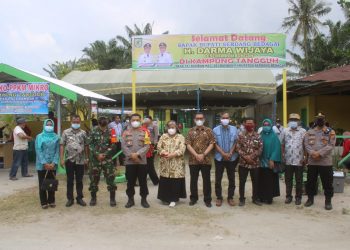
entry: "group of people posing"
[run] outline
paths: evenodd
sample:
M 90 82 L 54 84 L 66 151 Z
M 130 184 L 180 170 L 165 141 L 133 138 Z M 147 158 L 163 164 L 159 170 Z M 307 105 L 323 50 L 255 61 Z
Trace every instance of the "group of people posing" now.
M 293 200 L 292 192 L 294 175 L 296 184 L 295 205 L 301 205 L 302 198 L 304 166 L 307 166 L 307 178 L 306 191 L 308 198 L 304 206 L 312 206 L 317 190 L 317 179 L 320 174 L 325 196 L 325 209 L 332 210 L 333 182 L 332 153 L 336 138 L 333 130 L 325 126 L 325 116 L 320 113 L 316 116 L 315 127 L 306 132 L 300 125 L 300 115 L 290 113 L 288 126 L 278 136 L 273 127 L 273 123 L 269 118 L 263 121 L 259 130 L 254 118 L 244 118 L 243 127 L 238 130 L 235 126 L 230 126 L 230 113 L 221 113 L 220 125 L 212 129 L 205 126 L 205 116 L 202 112 L 194 115 L 195 126 L 189 130 L 186 138 L 180 133 L 175 121 L 169 121 L 166 125 L 166 132 L 159 139 L 152 127 L 151 117 L 146 117 L 143 123 L 140 114 L 132 114 L 125 130 L 121 128 L 120 121 L 109 125 L 107 117 L 99 117 L 98 125 L 88 134 L 80 128 L 80 116 L 71 117 L 71 127 L 64 131 L 60 139 L 54 131 L 54 120 L 45 120 L 42 133 L 37 136 L 35 141 L 36 155 L 36 166 L 39 180 L 40 200 L 42 208 L 55 207 L 55 192 L 40 189 L 44 178 L 54 178 L 59 161 L 66 168 L 67 178 L 67 207 L 72 206 L 75 201 L 82 206 L 86 206 L 83 196 L 83 184 L 84 166 L 89 165 L 91 206 L 96 206 L 100 175 L 104 175 L 110 195 L 110 206 L 116 206 L 115 155 L 121 149 L 124 155 L 123 161 L 127 183 L 126 193 L 128 200 L 125 207 L 130 208 L 135 205 L 135 188 L 137 181 L 140 188 L 141 204 L 144 208 L 150 207 L 147 198 L 148 194 L 147 177 L 149 173 L 154 185 L 159 184 L 157 197 L 164 204 L 174 207 L 179 200 L 187 197 L 185 182 L 185 151 L 189 151 L 190 193 L 190 207 L 198 203 L 198 180 L 200 172 L 202 177 L 204 202 L 207 207 L 212 207 L 211 173 L 212 155 L 214 155 L 215 171 L 215 184 L 216 206 L 222 206 L 224 199 L 222 192 L 222 179 L 226 169 L 228 180 L 227 204 L 234 207 L 235 181 L 236 168 L 238 165 L 239 185 L 239 206 L 244 206 L 246 201 L 245 184 L 249 174 L 252 182 L 252 201 L 255 205 L 272 204 L 274 197 L 280 196 L 279 175 L 285 167 L 286 198 L 285 203 L 290 204 Z M 159 179 L 154 167 L 154 153 L 159 155 Z M 74 200 L 74 181 L 76 186 L 77 195 Z

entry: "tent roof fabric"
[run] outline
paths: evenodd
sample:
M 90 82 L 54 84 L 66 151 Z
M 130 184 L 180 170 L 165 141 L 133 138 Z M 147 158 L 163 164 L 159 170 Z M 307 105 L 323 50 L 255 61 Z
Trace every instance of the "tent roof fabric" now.
M 77 99 L 77 95 L 80 95 L 84 97 L 88 97 L 97 100 L 111 101 L 115 101 L 115 100 L 93 92 L 89 90 L 79 87 L 64 81 L 49 77 L 44 76 L 31 72 L 24 70 L 19 69 L 5 64 L 0 63 L 0 82 L 13 81 L 18 79 L 29 82 L 50 82 L 50 91 L 61 96 L 63 96 L 71 100 L 76 101 Z
M 136 71 L 136 93 L 143 93 L 168 92 L 193 91 L 199 89 L 203 90 L 229 92 L 241 92 L 259 94 L 275 94 L 277 84 L 271 70 L 257 69 L 252 70 L 222 69 L 203 69 L 199 70 L 162 70 Z M 70 82 L 77 85 L 105 95 L 127 94 L 131 94 L 131 89 L 132 69 L 112 69 L 110 70 L 74 71 L 65 76 L 63 80 Z

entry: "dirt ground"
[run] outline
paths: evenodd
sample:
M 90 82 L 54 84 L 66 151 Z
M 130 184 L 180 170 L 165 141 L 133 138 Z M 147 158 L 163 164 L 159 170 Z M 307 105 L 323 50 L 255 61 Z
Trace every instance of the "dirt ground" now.
M 109 198 L 104 181 L 101 183 L 98 195 L 98 205 L 94 207 L 82 207 L 75 205 L 70 208 L 65 208 L 65 176 L 60 176 L 59 190 L 56 195 L 57 208 L 45 210 L 40 208 L 36 178 L 29 179 L 21 179 L 16 182 L 8 181 L 5 171 L 0 171 L 0 186 L 0 249 L 9 250 L 25 249 L 29 250 L 48 249 L 168 249 L 258 249 L 349 249 L 350 241 L 350 188 L 349 183 L 345 188 L 345 192 L 341 194 L 335 194 L 332 211 L 324 211 L 324 195 L 318 195 L 314 206 L 310 208 L 298 207 L 284 204 L 284 181 L 280 183 L 282 196 L 275 199 L 273 204 L 260 207 L 253 205 L 248 198 L 245 207 L 229 207 L 226 203 L 221 207 L 206 208 L 201 200 L 195 207 L 188 207 L 188 199 L 181 201 L 174 209 L 160 204 L 156 197 L 158 188 L 149 183 L 150 194 L 148 200 L 152 208 L 144 210 L 140 205 L 140 198 L 135 196 L 136 206 L 130 209 L 123 208 L 126 202 L 125 183 L 118 185 L 116 209 L 109 207 Z M 84 191 L 86 196 L 85 200 L 89 202 L 89 195 L 87 191 L 88 180 L 86 175 Z M 246 182 L 247 198 L 250 194 L 251 182 Z M 238 204 L 238 181 L 235 200 Z M 226 195 L 227 181 L 224 181 L 224 191 Z M 187 187 L 190 182 L 187 177 Z M 307 198 L 303 197 L 304 203 Z

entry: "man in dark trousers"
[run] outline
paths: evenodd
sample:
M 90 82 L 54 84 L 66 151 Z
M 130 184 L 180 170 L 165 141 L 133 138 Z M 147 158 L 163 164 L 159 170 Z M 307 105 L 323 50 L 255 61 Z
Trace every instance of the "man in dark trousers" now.
M 67 129 L 63 131 L 61 140 L 60 144 L 60 152 L 61 166 L 66 168 L 67 180 L 67 200 L 66 207 L 71 207 L 74 203 L 74 197 L 73 193 L 74 183 L 74 178 L 76 181 L 76 188 L 77 196 L 76 200 L 78 204 L 82 206 L 87 206 L 83 198 L 83 186 L 84 166 L 88 164 L 88 152 L 87 135 L 85 131 L 81 129 L 81 118 L 77 115 L 73 115 L 71 119 L 71 128 Z
M 314 202 L 314 196 L 317 191 L 317 183 L 318 175 L 320 175 L 324 191 L 325 199 L 325 210 L 332 210 L 332 205 L 331 201 L 334 192 L 333 187 L 333 177 L 332 156 L 332 152 L 335 146 L 336 140 L 336 135 L 334 130 L 325 126 L 325 115 L 321 113 L 317 114 L 315 123 L 316 127 L 307 131 L 307 132 L 304 138 L 304 145 L 306 150 L 308 154 L 308 161 L 307 180 L 306 191 L 308 196 L 308 200 L 305 204 L 306 208 L 312 206 Z
M 215 149 L 215 190 L 217 198 L 216 202 L 216 206 L 220 207 L 223 201 L 222 190 L 222 179 L 225 168 L 227 173 L 229 183 L 227 201 L 230 206 L 234 206 L 233 198 L 235 189 L 235 169 L 238 162 L 238 154 L 234 152 L 235 146 L 237 139 L 237 127 L 229 125 L 230 121 L 230 114 L 226 112 L 221 114 L 221 118 L 220 120 L 221 124 L 213 129 L 216 142 Z
M 134 199 L 135 191 L 136 179 L 138 179 L 140 188 L 141 204 L 143 208 L 149 208 L 150 206 L 147 201 L 147 195 L 149 194 L 147 184 L 147 163 L 146 154 L 148 151 L 151 143 L 149 135 L 141 128 L 141 116 L 138 114 L 132 114 L 130 118 L 130 125 L 127 130 L 123 132 L 122 145 L 122 149 L 124 153 L 125 157 L 126 174 L 127 184 L 127 188 L 126 193 L 128 197 L 128 201 L 125 207 L 130 208 L 135 205 Z
M 205 118 L 204 113 L 196 113 L 194 120 L 196 126 L 190 129 L 188 134 L 186 138 L 186 142 L 187 148 L 190 153 L 189 164 L 191 180 L 190 181 L 190 190 L 191 192 L 189 205 L 192 206 L 196 204 L 198 200 L 198 182 L 199 172 L 201 172 L 203 180 L 203 184 L 204 202 L 207 207 L 211 207 L 212 205 L 210 172 L 211 168 L 211 158 L 210 153 L 214 147 L 215 143 L 215 138 L 213 132 L 210 128 L 204 126 Z

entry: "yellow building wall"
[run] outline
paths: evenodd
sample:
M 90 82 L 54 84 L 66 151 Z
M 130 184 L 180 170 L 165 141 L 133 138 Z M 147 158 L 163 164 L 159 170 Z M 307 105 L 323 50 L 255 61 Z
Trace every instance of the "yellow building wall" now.
M 323 112 L 326 116 L 326 120 L 330 123 L 333 128 L 339 128 L 350 131 L 350 117 L 349 113 L 350 101 L 350 96 L 307 96 L 304 97 L 289 99 L 287 104 L 288 114 L 292 113 L 296 113 L 301 114 L 301 110 L 306 107 L 307 111 L 307 123 L 314 121 L 315 115 L 319 112 Z M 277 116 L 282 118 L 282 102 L 277 103 Z
M 350 131 L 350 96 L 315 96 L 315 102 L 316 112 L 323 112 L 326 116 L 326 120 L 330 123 L 333 128 L 341 128 Z
M 307 123 L 311 122 L 310 121 L 310 114 L 309 110 L 310 104 L 310 97 L 306 96 L 308 97 L 293 98 L 295 99 L 288 99 L 287 106 L 287 111 L 288 109 L 287 116 L 288 117 L 290 113 L 296 113 L 300 115 L 301 115 L 301 110 L 303 109 L 307 109 L 308 112 L 307 117 Z M 278 102 L 277 107 L 277 117 L 281 119 L 282 121 L 283 115 L 283 106 L 282 102 Z
M 142 110 L 136 110 L 136 113 L 141 115 L 142 120 L 143 119 L 144 113 L 144 111 Z

